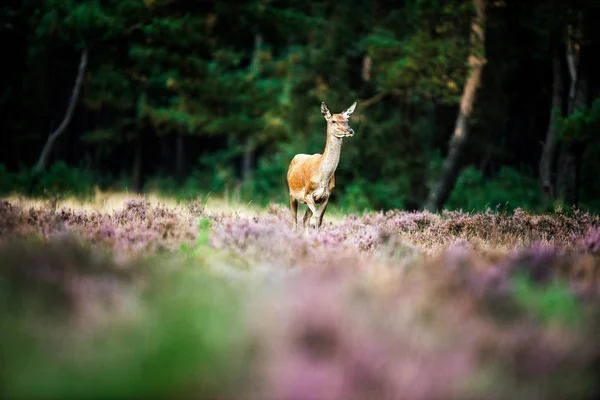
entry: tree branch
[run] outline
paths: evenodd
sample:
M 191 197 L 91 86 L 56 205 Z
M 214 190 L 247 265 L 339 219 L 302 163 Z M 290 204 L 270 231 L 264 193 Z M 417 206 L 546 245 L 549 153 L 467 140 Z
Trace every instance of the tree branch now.
M 67 110 L 64 119 L 58 128 L 49 135 L 46 143 L 34 168 L 35 171 L 41 171 L 46 167 L 47 161 L 53 145 L 56 140 L 64 131 L 66 129 L 72 118 L 73 113 L 78 101 L 80 91 L 83 84 L 84 76 L 87 65 L 88 56 L 86 47 L 83 49 L 81 57 L 78 72 Z
M 577 67 L 578 59 L 577 54 L 574 50 L 573 41 L 569 38 L 567 41 L 567 47 L 566 45 L 567 52 L 566 56 L 570 75 L 572 81 L 575 81 L 577 76 Z
M 572 25 L 568 25 L 567 29 L 568 31 L 568 36 L 566 46 L 566 58 L 569 70 L 570 78 L 571 78 L 570 85 L 569 94 L 568 113 L 571 113 L 574 109 L 575 98 L 577 89 L 579 75 L 578 73 L 580 61 L 580 54 L 579 49 L 574 41 L 574 29 L 581 29 L 578 27 L 576 28 Z
M 391 90 L 387 91 L 381 92 L 370 98 L 365 100 L 360 100 L 361 108 L 363 108 L 368 107 L 379 102 L 380 101 L 388 95 L 392 94 L 396 95 L 400 93 L 400 91 L 398 90 Z

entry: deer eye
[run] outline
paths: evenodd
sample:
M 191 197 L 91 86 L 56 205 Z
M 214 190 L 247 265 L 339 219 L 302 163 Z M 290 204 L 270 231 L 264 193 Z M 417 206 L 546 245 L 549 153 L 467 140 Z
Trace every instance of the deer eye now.
M 332 123 L 336 124 L 335 123 L 338 121 L 333 120 L 332 119 Z

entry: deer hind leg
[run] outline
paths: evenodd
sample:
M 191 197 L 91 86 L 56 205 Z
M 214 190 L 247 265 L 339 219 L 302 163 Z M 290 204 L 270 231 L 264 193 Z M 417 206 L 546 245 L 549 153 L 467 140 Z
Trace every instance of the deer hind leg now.
M 297 225 L 297 218 L 298 202 L 290 193 L 290 207 L 292 215 L 292 229 L 296 229 Z
M 329 198 L 327 197 L 326 197 L 320 207 L 317 218 L 317 228 L 319 228 L 321 227 L 324 215 L 327 208 Z
M 310 208 L 307 208 L 303 218 L 303 226 L 306 234 L 308 231 L 308 225 L 313 213 Z
M 306 203 L 308 207 L 307 214 L 305 214 L 305 223 L 306 224 L 307 219 L 311 228 L 316 228 L 316 222 L 314 225 L 312 216 L 318 216 L 317 212 L 315 202 L 312 196 L 313 195 L 309 195 L 305 197 Z M 310 211 L 310 214 L 308 214 L 308 211 Z M 305 229 L 306 229 L 306 225 L 305 225 Z

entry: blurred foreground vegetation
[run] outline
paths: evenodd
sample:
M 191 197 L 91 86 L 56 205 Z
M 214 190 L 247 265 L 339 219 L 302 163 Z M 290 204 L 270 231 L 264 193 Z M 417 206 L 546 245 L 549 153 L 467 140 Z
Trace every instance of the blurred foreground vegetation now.
M 327 219 L 321 231 L 307 235 L 289 230 L 290 211 L 275 204 L 247 215 L 213 210 L 196 201 L 170 206 L 133 197 L 112 211 L 76 210 L 54 202 L 32 206 L 17 202 L 0 201 L 0 398 L 217 398 L 221 399 L 274 398 L 285 400 L 318 398 L 347 399 L 398 398 L 503 399 L 507 398 L 590 399 L 600 394 L 598 383 L 600 288 L 600 217 L 576 211 L 540 216 L 517 210 L 513 213 L 442 213 L 390 211 L 347 216 L 334 223 Z

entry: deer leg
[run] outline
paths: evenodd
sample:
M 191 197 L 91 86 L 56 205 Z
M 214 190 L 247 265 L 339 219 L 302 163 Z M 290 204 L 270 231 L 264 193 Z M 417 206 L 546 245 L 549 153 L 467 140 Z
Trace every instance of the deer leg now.
M 322 224 L 323 219 L 328 203 L 329 198 L 327 197 L 326 197 L 320 207 L 319 212 L 317 218 L 317 228 L 320 228 Z
M 309 207 L 307 208 L 303 218 L 303 225 L 305 232 L 307 232 L 308 224 L 308 223 L 310 219 L 313 214 Z
M 318 215 L 317 212 L 315 202 L 312 196 L 313 195 L 310 195 L 305 197 L 306 203 L 310 211 L 311 211 L 311 215 L 315 215 L 314 216 Z M 316 226 L 317 225 L 312 223 L 313 217 L 312 219 L 309 215 L 310 225 L 311 228 L 315 228 Z
M 296 229 L 297 225 L 297 218 L 298 202 L 290 193 L 290 207 L 292 215 L 292 229 Z

